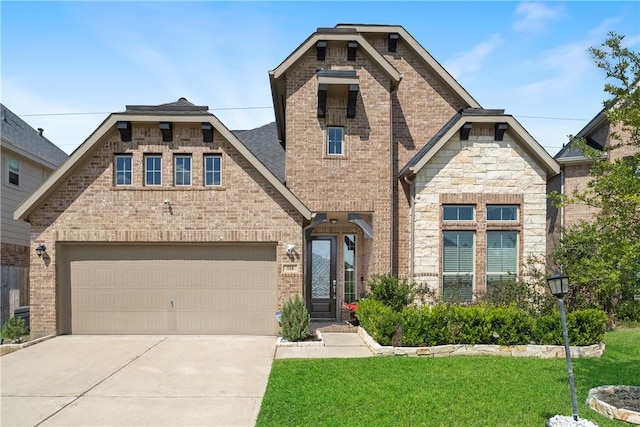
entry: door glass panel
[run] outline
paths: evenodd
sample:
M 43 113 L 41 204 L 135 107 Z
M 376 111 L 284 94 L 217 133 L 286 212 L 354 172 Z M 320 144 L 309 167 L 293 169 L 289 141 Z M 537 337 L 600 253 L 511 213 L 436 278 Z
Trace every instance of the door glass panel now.
M 344 238 L 344 246 L 343 250 L 344 256 L 344 301 L 347 303 L 353 303 L 356 299 L 355 265 L 355 235 L 348 234 Z
M 330 298 L 331 278 L 331 240 L 314 240 L 312 243 L 312 269 L 311 298 Z

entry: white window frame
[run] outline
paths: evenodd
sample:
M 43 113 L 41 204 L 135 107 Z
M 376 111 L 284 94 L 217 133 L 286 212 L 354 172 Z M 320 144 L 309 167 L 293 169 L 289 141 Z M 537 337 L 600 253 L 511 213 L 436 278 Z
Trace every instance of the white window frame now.
M 511 205 L 487 204 L 486 208 L 487 210 L 487 222 L 518 222 L 520 215 L 520 205 Z M 515 219 L 504 219 L 504 213 L 503 208 L 515 208 Z M 489 219 L 489 209 L 501 209 L 500 214 L 500 219 Z
M 441 288 L 443 297 L 447 293 L 445 287 L 448 279 L 455 278 L 458 280 L 470 281 L 471 287 L 470 293 L 470 298 L 464 298 L 459 300 L 466 302 L 470 302 L 473 300 L 473 296 L 475 289 L 475 275 L 476 247 L 476 232 L 468 230 L 450 230 L 442 232 L 442 284 Z M 448 271 L 446 256 L 447 247 L 445 245 L 445 240 L 448 234 L 462 234 L 471 236 L 471 246 L 470 250 L 471 256 L 470 265 L 470 271 L 459 271 L 460 259 L 459 254 L 460 250 L 458 245 L 459 243 L 459 237 L 456 240 L 457 255 L 456 253 L 458 268 L 454 271 Z
M 7 172 L 5 178 L 8 185 L 19 188 L 21 185 L 21 174 L 20 170 L 21 168 L 21 164 L 20 160 L 16 158 L 11 156 L 6 156 L 6 168 Z M 11 182 L 13 174 L 17 179 L 17 183 Z M 17 169 L 11 167 L 11 163 L 12 161 L 16 163 Z
M 189 154 L 174 155 L 174 186 L 186 187 L 192 185 L 192 175 L 193 167 L 192 156 Z M 178 171 L 178 160 L 182 159 L 189 159 L 189 166 L 188 170 Z M 182 174 L 182 183 L 178 184 L 178 177 L 179 173 Z M 184 182 L 184 177 L 188 175 L 188 182 L 186 185 Z
M 133 159 L 131 154 L 118 154 L 114 156 L 114 186 L 131 186 L 133 183 Z M 129 165 L 128 163 L 129 168 L 122 169 L 122 170 L 118 168 L 118 159 L 128 159 Z M 121 183 L 119 181 L 119 174 L 122 173 L 125 178 L 125 181 Z M 128 173 L 129 179 L 129 183 L 126 183 L 126 177 Z
M 476 215 L 476 206 L 471 204 L 442 204 L 442 217 L 444 222 L 450 222 L 471 221 L 475 221 Z M 460 219 L 460 208 L 470 208 L 472 212 L 472 215 L 470 219 Z M 445 219 L 445 211 L 448 209 L 457 209 L 457 219 Z
M 331 126 L 327 128 L 326 151 L 327 156 L 343 156 L 345 151 L 344 148 L 344 127 L 336 126 Z M 331 152 L 332 146 L 332 141 L 336 141 L 332 137 L 332 133 L 339 130 L 340 132 L 340 148 L 339 152 Z
M 144 170 L 145 176 L 144 180 L 145 182 L 145 186 L 162 186 L 162 154 L 144 154 Z M 149 165 L 147 161 L 151 159 L 158 159 L 160 162 L 157 170 L 155 169 L 150 170 Z M 148 177 L 149 179 L 149 173 L 155 174 L 159 174 L 159 183 L 150 183 Z
M 218 153 L 213 153 L 204 155 L 203 163 L 204 175 L 204 185 L 212 187 L 222 186 L 222 155 Z M 210 158 L 213 161 L 212 166 L 212 170 L 208 168 L 207 162 Z M 210 174 L 212 178 L 212 182 L 208 184 L 208 177 Z M 216 184 L 216 174 L 218 177 L 218 181 Z M 216 159 L 217 161 L 217 167 L 216 169 Z

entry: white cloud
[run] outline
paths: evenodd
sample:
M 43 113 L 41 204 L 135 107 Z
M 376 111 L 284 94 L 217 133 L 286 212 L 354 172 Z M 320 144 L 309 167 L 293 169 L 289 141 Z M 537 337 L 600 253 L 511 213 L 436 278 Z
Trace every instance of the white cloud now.
M 491 34 L 487 40 L 475 46 L 471 50 L 456 55 L 445 62 L 444 67 L 454 78 L 459 79 L 466 77 L 467 82 L 473 79 L 466 76 L 468 76 L 482 68 L 485 60 L 502 44 L 503 40 L 499 34 Z
M 534 2 L 524 2 L 519 4 L 515 12 L 519 19 L 513 24 L 513 30 L 517 32 L 534 34 L 542 31 L 547 27 L 548 23 L 558 17 L 562 11 L 562 7 L 557 7 L 555 8 L 549 7 L 548 3 Z

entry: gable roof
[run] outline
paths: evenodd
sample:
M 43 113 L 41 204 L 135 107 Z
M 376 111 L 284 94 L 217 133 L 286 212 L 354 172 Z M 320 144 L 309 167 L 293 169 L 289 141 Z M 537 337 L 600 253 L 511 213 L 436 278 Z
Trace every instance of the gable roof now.
M 163 104 L 158 106 L 127 106 L 126 112 L 110 114 L 92 134 L 74 151 L 68 161 L 59 168 L 29 197 L 14 211 L 14 219 L 28 220 L 30 214 L 35 210 L 67 180 L 85 160 L 89 158 L 103 141 L 103 137 L 114 129 L 118 121 L 145 122 L 169 121 L 176 123 L 210 123 L 274 188 L 307 220 L 311 220 L 311 213 L 307 207 L 261 162 L 256 157 L 218 118 L 208 112 L 208 106 L 195 106 L 182 98 L 176 103 Z
M 252 153 L 269 169 L 271 173 L 283 183 L 285 182 L 285 151 L 278 139 L 276 123 L 273 122 L 251 130 L 232 131 Z
M 44 136 L 41 132 L 34 129 L 1 103 L 0 106 L 0 127 L 1 143 L 2 147 L 12 151 L 22 156 L 45 166 L 50 169 L 55 169 L 67 159 L 68 155 Z
M 398 173 L 399 177 L 410 177 L 418 173 L 441 148 L 467 123 L 483 123 L 487 124 L 506 123 L 510 126 L 508 130 L 515 141 L 526 151 L 552 176 L 560 172 L 559 166 L 556 162 L 544 149 L 522 126 L 513 116 L 504 114 L 504 110 L 492 110 L 473 108 L 469 108 L 457 112 L 416 154 Z
M 606 113 L 606 109 L 602 109 L 586 126 L 575 135 L 575 138 L 585 138 L 587 145 L 595 149 L 603 151 L 604 147 L 605 141 L 600 142 L 595 140 L 591 136 L 604 125 L 608 122 Z M 571 141 L 562 147 L 562 148 L 554 157 L 560 164 L 573 163 L 580 163 L 591 162 L 591 159 L 587 158 L 582 151 Z

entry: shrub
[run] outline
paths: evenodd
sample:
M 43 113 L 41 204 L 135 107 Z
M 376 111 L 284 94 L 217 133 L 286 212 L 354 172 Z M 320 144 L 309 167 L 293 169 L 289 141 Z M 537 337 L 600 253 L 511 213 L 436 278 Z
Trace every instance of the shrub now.
M 429 311 L 428 307 L 423 306 L 419 307 L 411 306 L 403 309 L 401 314 L 402 340 L 404 346 L 425 346 L 425 336 L 430 327 Z
M 4 322 L 0 334 L 3 339 L 7 339 L 12 341 L 19 340 L 23 336 L 28 334 L 28 330 L 26 326 L 25 319 L 13 317 Z
M 378 300 L 370 298 L 366 298 L 359 301 L 356 313 L 356 317 L 364 329 L 381 345 L 390 345 L 392 341 L 392 336 L 398 325 L 400 325 L 402 316 L 401 313 L 396 312 L 382 302 Z
M 635 322 L 640 322 L 640 301 L 628 300 L 622 302 L 618 305 L 617 314 L 617 318 L 620 320 Z
M 289 341 L 299 341 L 305 339 L 309 334 L 308 326 L 309 326 L 310 317 L 302 299 L 298 294 L 294 297 L 287 301 L 283 304 L 281 318 L 281 334 L 283 338 Z
M 386 274 L 375 276 L 367 282 L 370 293 L 367 297 L 380 301 L 394 310 L 399 313 L 405 307 L 412 303 L 415 297 L 414 286 L 405 280 L 400 281 L 398 278 L 391 275 Z
M 578 310 L 568 313 L 566 317 L 569 342 L 571 346 L 583 346 L 597 344 L 602 342 L 606 328 L 608 318 L 604 311 L 597 309 L 586 309 L 584 310 Z M 564 345 L 564 340 L 562 334 L 562 329 L 559 311 L 552 314 L 540 317 L 536 321 L 533 335 L 537 344 L 546 345 Z

